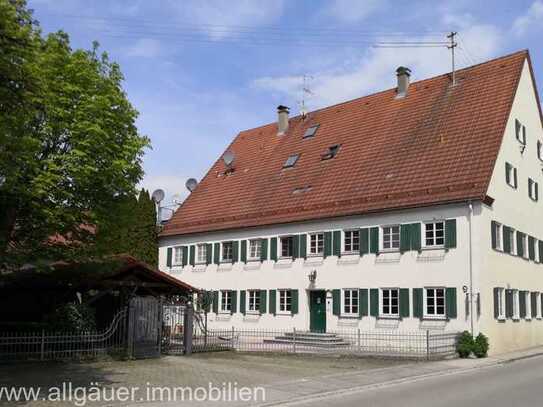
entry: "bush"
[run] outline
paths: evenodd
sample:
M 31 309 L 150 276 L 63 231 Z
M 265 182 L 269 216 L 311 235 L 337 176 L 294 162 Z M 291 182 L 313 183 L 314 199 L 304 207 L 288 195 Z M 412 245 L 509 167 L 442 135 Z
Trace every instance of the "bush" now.
M 46 330 L 67 332 L 82 331 L 90 331 L 96 329 L 96 324 L 94 310 L 85 304 L 73 303 L 68 303 L 60 306 L 51 314 L 46 317 L 45 320 L 47 326 Z
M 475 343 L 473 337 L 470 332 L 464 331 L 460 336 L 456 345 L 456 349 L 458 353 L 461 358 L 468 358 L 473 350 Z
M 484 335 L 484 334 L 480 333 L 479 334 L 476 338 L 474 343 L 473 352 L 477 358 L 481 358 L 486 357 L 488 352 L 489 346 L 488 338 Z

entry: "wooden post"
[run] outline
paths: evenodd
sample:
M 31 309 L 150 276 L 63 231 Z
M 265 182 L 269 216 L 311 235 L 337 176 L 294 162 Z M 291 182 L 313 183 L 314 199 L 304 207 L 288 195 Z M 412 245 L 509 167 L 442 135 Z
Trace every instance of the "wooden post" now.
M 183 336 L 184 354 L 188 355 L 192 354 L 193 334 L 193 322 L 194 314 L 193 316 L 194 311 L 191 302 L 187 302 L 185 307 L 183 329 Z

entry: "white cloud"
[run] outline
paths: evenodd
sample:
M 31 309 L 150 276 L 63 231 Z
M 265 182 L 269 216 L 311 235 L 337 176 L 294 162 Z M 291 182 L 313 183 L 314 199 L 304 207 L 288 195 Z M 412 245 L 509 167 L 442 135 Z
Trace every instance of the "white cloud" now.
M 376 11 L 384 6 L 386 2 L 382 0 L 334 0 L 332 3 L 331 1 L 325 13 L 343 22 L 352 23 L 361 21 L 365 19 Z
M 539 28 L 543 22 L 543 2 L 540 0 L 536 0 L 530 7 L 525 14 L 519 17 L 514 21 L 513 26 L 513 32 L 518 36 L 522 36 L 531 29 L 535 27 Z
M 160 42 L 158 40 L 147 38 L 140 39 L 125 51 L 125 55 L 129 57 L 136 57 L 151 58 L 156 57 L 160 54 L 161 50 Z

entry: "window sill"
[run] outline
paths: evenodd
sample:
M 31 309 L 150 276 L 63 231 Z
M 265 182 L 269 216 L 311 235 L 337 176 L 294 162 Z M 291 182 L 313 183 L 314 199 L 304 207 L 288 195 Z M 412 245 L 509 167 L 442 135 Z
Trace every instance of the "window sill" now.
M 293 262 L 292 258 L 281 258 L 277 260 L 278 261 L 274 264 L 274 268 L 288 268 L 292 267 Z
M 349 252 L 345 253 L 341 253 L 341 257 L 338 258 L 338 264 L 358 264 L 360 260 L 360 255 L 357 251 L 356 253 Z
M 347 319 L 349 320 L 358 319 L 361 317 L 357 314 L 341 314 L 340 317 L 342 319 Z
M 196 263 L 194 267 L 193 265 L 192 271 L 195 272 L 202 272 L 206 270 L 207 265 L 204 263 Z
M 445 316 L 429 316 L 425 315 L 423 318 L 423 320 L 430 321 L 446 321 L 449 319 Z
M 244 270 L 255 270 L 260 269 L 261 265 L 262 264 L 260 260 L 258 261 L 256 261 L 250 260 L 243 266 Z
M 312 256 L 308 256 L 305 261 L 305 265 L 310 266 L 323 264 L 324 260 L 324 258 L 323 256 L 311 255 Z
M 385 320 L 399 320 L 401 319 L 399 315 L 380 315 L 376 318 L 378 319 Z
M 232 268 L 232 263 L 222 263 L 218 265 L 217 271 L 230 271 Z
M 292 312 L 288 311 L 286 312 L 276 312 L 276 315 L 279 316 L 293 316 Z
M 506 317 L 504 316 L 499 316 L 495 319 L 498 319 L 496 320 L 500 322 L 504 322 L 506 321 Z

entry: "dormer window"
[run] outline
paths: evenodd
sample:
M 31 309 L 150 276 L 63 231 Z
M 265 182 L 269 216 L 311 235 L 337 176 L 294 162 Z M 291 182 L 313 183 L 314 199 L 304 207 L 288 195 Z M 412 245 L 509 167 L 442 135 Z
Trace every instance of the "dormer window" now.
M 526 145 L 526 127 L 517 119 L 515 119 L 515 124 L 516 138 L 521 144 Z
M 300 154 L 293 154 L 288 157 L 283 166 L 283 168 L 289 168 L 294 167 L 300 156 Z
M 321 155 L 321 159 L 324 160 L 326 160 L 331 159 L 335 157 L 339 151 L 340 147 L 340 144 L 335 144 L 337 145 L 330 146 L 328 150 L 323 154 Z
M 319 125 L 318 124 L 308 128 L 305 132 L 303 136 L 304 139 L 314 137 L 316 132 L 319 127 Z

